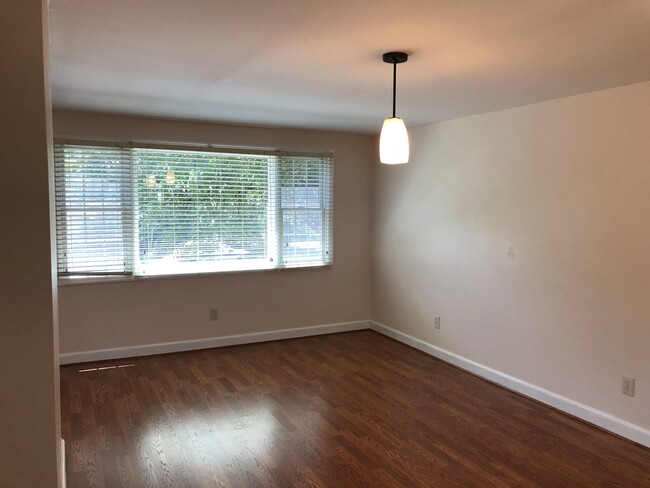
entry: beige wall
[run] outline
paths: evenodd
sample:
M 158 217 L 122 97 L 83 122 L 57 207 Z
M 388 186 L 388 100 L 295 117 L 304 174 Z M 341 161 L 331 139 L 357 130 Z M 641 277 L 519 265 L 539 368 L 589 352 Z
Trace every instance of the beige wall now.
M 2 39 L 0 46 L 0 64 L 3 74 L 0 78 L 0 143 L 3 172 L 0 201 L 2 229 L 0 247 L 0 488 L 50 488 L 58 486 L 59 447 L 60 437 L 56 303 L 53 284 L 49 194 L 50 174 L 51 115 L 47 55 L 47 3 L 38 0 L 3 3 L 0 24 Z
M 335 152 L 334 265 L 326 269 L 272 271 L 226 274 L 197 277 L 156 279 L 147 281 L 60 286 L 60 347 L 62 353 L 180 341 L 370 319 L 370 230 L 372 167 L 376 159 L 374 137 L 319 131 L 287 130 L 95 115 L 55 111 L 54 126 L 56 135 L 211 143 L 224 145 L 295 148 L 323 148 Z M 219 308 L 219 321 L 209 322 L 208 309 Z
M 650 425 L 650 129 L 650 82 L 411 129 L 412 161 L 406 166 L 382 167 L 376 172 L 372 306 L 373 320 L 520 379 L 646 428 Z M 622 374 L 636 377 L 636 397 L 631 398 L 620 393 Z M 442 329 L 433 329 L 433 316 L 442 316 Z

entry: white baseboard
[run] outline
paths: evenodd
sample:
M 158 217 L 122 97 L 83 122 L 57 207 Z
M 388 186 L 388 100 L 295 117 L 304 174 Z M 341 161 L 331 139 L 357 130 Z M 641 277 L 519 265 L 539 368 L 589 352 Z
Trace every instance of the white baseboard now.
M 113 348 L 60 354 L 59 361 L 61 365 L 86 362 L 143 356 L 167 353 L 204 349 L 277 340 L 367 329 L 371 327 L 369 321 L 356 321 L 278 330 L 272 331 L 192 340 Z
M 66 488 L 67 484 L 66 470 L 65 467 L 66 466 L 65 459 L 65 440 L 61 437 L 61 451 L 60 456 L 61 454 L 60 468 L 61 488 Z
M 650 431 L 640 426 L 631 423 L 607 413 L 575 401 L 480 364 L 379 323 L 371 321 L 371 329 L 417 349 L 446 362 L 511 390 L 539 401 L 609 431 L 650 448 Z

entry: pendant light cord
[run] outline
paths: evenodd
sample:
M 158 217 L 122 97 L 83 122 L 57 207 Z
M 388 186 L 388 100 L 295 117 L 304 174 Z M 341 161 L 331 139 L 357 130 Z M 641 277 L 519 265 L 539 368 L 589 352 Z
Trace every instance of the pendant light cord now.
M 395 60 L 393 60 L 393 118 L 397 117 L 396 116 L 396 76 L 397 64 Z

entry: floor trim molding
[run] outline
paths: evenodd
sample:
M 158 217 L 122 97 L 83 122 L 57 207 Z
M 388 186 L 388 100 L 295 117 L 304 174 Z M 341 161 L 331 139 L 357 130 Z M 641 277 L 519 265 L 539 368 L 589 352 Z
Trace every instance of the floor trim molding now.
M 475 362 L 377 322 L 371 321 L 371 329 L 417 349 L 462 369 L 516 392 L 539 401 L 609 431 L 650 448 L 650 431 L 642 427 L 586 405 L 580 403 L 514 377 Z
M 60 442 L 60 472 L 61 488 L 66 488 L 67 486 L 66 466 L 65 459 L 66 454 L 65 453 L 65 440 L 61 437 Z
M 67 353 L 60 353 L 59 358 L 60 365 L 142 356 L 214 348 L 235 345 L 246 344 L 334 333 L 370 329 L 370 321 L 355 321 L 277 330 L 273 331 L 207 338 L 194 340 L 170 342 L 95 350 Z

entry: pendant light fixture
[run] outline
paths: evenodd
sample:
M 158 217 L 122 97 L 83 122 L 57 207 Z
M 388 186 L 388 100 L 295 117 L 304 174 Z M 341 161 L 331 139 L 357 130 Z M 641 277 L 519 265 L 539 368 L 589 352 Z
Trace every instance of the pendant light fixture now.
M 408 54 L 401 52 L 388 52 L 383 55 L 384 62 L 393 64 L 393 110 L 392 117 L 385 119 L 382 128 L 380 138 L 380 162 L 386 164 L 400 164 L 407 163 L 409 159 L 409 143 L 407 131 L 403 120 L 395 115 L 396 103 L 396 82 L 397 64 L 403 63 L 408 60 Z

